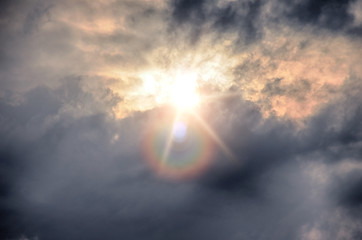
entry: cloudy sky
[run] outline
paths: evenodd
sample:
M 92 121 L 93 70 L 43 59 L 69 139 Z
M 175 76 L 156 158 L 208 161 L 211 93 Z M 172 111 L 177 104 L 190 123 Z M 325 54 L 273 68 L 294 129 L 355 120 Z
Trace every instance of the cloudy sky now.
M 16 240 L 75 239 L 236 239 L 361 240 L 362 233 L 362 0 L 99 0 L 95 1 L 77 0 L 1 0 L 0 18 L 0 239 Z

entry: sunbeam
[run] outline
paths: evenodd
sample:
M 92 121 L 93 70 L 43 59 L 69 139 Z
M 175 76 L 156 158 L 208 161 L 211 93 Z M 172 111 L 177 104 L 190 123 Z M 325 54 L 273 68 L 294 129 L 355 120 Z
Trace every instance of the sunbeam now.
M 174 129 L 173 129 L 175 124 L 179 121 L 180 115 L 180 111 L 177 111 L 176 115 L 171 128 L 168 136 L 167 139 L 166 145 L 163 152 L 161 161 L 164 166 L 167 162 L 167 159 L 169 155 L 170 150 L 172 146 L 172 141 Z
M 208 134 L 218 145 L 223 151 L 228 158 L 234 161 L 236 161 L 236 157 L 235 156 L 232 152 L 226 145 L 217 135 L 202 118 L 196 113 L 192 111 L 189 111 L 200 124 Z

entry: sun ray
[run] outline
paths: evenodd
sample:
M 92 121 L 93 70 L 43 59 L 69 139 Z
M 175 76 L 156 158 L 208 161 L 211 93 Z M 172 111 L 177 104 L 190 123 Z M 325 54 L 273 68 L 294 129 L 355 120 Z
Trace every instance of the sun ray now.
M 236 157 L 235 156 L 232 152 L 226 145 L 219 137 L 209 126 L 198 114 L 192 111 L 190 112 L 192 115 L 194 117 L 206 131 L 209 135 L 219 146 L 223 151 L 228 158 L 234 161 L 236 161 Z
M 180 111 L 177 111 L 176 115 L 174 120 L 169 134 L 167 140 L 165 148 L 163 152 L 161 162 L 162 160 L 162 164 L 165 164 L 167 161 L 168 156 L 171 148 L 172 146 L 173 130 L 173 126 L 176 124 L 180 117 Z

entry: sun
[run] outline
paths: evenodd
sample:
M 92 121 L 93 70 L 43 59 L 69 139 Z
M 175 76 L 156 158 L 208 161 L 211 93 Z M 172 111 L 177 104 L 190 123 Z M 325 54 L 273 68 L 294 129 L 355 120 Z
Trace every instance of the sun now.
M 197 80 L 197 75 L 190 73 L 186 74 L 184 74 L 180 76 L 176 79 L 174 83 L 171 87 L 170 95 L 171 101 L 174 106 L 180 110 L 189 110 L 194 108 L 199 105 L 200 101 L 200 97 L 197 91 L 197 85 L 196 78 Z

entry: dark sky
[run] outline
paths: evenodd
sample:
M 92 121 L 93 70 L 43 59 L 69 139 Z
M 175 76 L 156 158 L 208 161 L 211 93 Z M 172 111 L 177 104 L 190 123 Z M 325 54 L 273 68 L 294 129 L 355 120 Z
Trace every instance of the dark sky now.
M 36 0 L 18 1 L 0 1 L 0 239 L 18 240 L 109 239 L 213 239 L 358 240 L 362 239 L 362 2 L 358 0 L 259 0 L 100 0 L 96 1 L 74 0 L 55 1 Z M 179 117 L 180 106 L 170 103 L 179 92 L 184 102 L 190 101 L 194 89 L 200 98 L 200 103 Z M 168 135 L 178 126 L 171 140 L 170 151 L 166 152 Z M 182 129 L 186 126 L 186 138 Z

